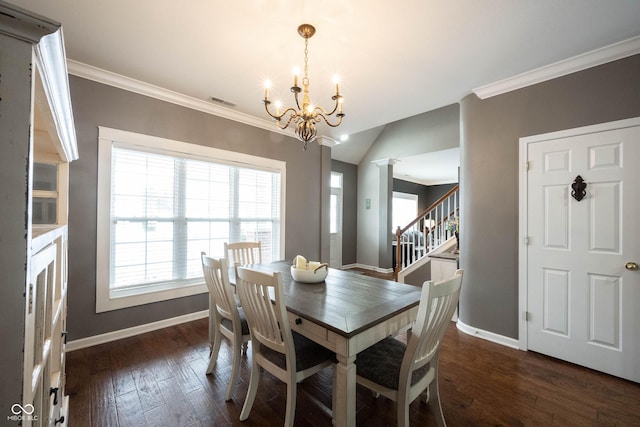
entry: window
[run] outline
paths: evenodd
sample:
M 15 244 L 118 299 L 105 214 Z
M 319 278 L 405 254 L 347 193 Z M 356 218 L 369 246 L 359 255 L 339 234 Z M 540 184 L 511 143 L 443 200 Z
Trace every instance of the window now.
M 398 227 L 403 227 L 415 219 L 418 213 L 418 196 L 414 194 L 403 193 L 397 192 L 393 192 L 392 207 L 392 234 L 395 234 Z
M 333 234 L 340 233 L 342 228 L 342 174 L 340 173 L 332 172 L 330 183 L 331 188 L 330 203 L 330 233 Z
M 284 210 L 283 195 L 285 168 L 283 162 L 105 128 L 99 128 L 99 156 L 97 312 L 207 292 L 202 276 L 200 252 L 204 251 L 211 256 L 223 257 L 224 242 L 241 241 L 262 241 L 263 261 L 277 260 L 284 251 L 282 223 Z
M 330 188 L 331 191 L 330 196 L 330 258 L 329 263 L 332 268 L 342 268 L 342 226 L 343 214 L 343 173 L 331 172 Z

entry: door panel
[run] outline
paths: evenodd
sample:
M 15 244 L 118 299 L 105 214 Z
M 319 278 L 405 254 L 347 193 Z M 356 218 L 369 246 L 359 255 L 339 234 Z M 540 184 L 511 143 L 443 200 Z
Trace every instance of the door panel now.
M 543 327 L 546 332 L 558 334 L 567 337 L 569 334 L 569 297 L 570 291 L 569 272 L 552 269 L 543 269 L 544 273 L 543 292 L 544 303 L 543 308 L 544 323 Z
M 589 231 L 590 239 L 589 250 L 593 252 L 608 252 L 616 254 L 620 254 L 621 250 L 620 244 L 622 231 L 620 222 L 622 202 L 621 191 L 621 182 L 605 182 L 601 183 L 594 183 L 591 187 L 591 196 L 588 201 L 589 203 Z
M 616 350 L 620 350 L 620 332 L 621 308 L 620 295 L 621 297 L 621 282 L 619 277 L 615 277 L 592 274 L 589 275 L 590 291 L 590 301 L 592 301 L 590 309 L 591 327 L 589 338 L 591 343 L 602 345 Z
M 544 223 L 544 246 L 549 249 L 551 248 L 568 250 L 569 238 L 570 218 L 569 211 L 569 207 L 567 203 L 567 191 L 564 185 L 559 186 L 545 186 L 544 209 L 545 214 Z
M 527 348 L 640 383 L 640 285 L 640 272 L 624 269 L 627 261 L 640 261 L 640 228 L 638 224 L 640 216 L 640 128 L 638 126 L 527 143 L 527 159 L 530 166 L 527 177 L 527 234 L 529 242 L 527 249 Z M 586 195 L 580 202 L 572 197 L 572 184 L 579 174 L 587 184 Z

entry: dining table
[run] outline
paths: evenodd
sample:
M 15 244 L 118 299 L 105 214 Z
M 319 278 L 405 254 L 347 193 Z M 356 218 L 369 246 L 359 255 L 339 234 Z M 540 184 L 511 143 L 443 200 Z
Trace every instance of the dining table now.
M 346 270 L 329 268 L 326 279 L 318 283 L 303 283 L 293 280 L 290 270 L 291 263 L 286 261 L 244 265 L 243 267 L 271 274 L 277 272 L 281 273 L 288 318 L 292 330 L 335 352 L 337 360 L 334 372 L 332 411 L 334 424 L 340 427 L 356 425 L 356 359 L 359 352 L 391 335 L 410 327 L 416 318 L 421 291 L 419 287 L 373 277 Z M 235 273 L 230 268 L 230 282 L 235 285 Z

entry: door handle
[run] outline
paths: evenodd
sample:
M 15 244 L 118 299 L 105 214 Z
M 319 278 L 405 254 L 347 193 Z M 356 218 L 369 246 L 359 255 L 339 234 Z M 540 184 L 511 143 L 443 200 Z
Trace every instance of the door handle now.
M 638 264 L 634 262 L 628 262 L 625 264 L 625 268 L 628 270 L 633 271 L 637 271 L 639 268 Z

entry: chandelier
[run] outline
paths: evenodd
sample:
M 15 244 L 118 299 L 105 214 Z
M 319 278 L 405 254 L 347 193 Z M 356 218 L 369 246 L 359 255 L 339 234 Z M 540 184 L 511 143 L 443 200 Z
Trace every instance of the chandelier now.
M 335 104 L 330 112 L 319 106 L 314 106 L 310 101 L 309 95 L 308 62 L 308 41 L 315 33 L 315 28 L 309 24 L 303 24 L 298 27 L 298 33 L 305 39 L 304 62 L 304 75 L 302 79 L 302 89 L 298 83 L 298 72 L 295 72 L 293 85 L 290 89 L 294 96 L 296 108 L 290 107 L 283 110 L 279 101 L 276 101 L 274 114 L 270 109 L 269 91 L 271 83 L 267 80 L 265 84 L 265 95 L 263 100 L 266 112 L 273 118 L 280 129 L 285 129 L 292 123 L 295 128 L 295 134 L 304 144 L 305 151 L 309 141 L 313 141 L 317 135 L 316 124 L 322 120 L 331 127 L 336 127 L 340 125 L 344 116 L 342 108 L 343 98 L 340 94 L 337 80 L 335 82 L 335 93 L 331 98 Z M 337 119 L 336 123 L 331 123 L 328 118 L 337 112 Z M 299 98 L 301 91 L 302 95 L 301 103 Z

